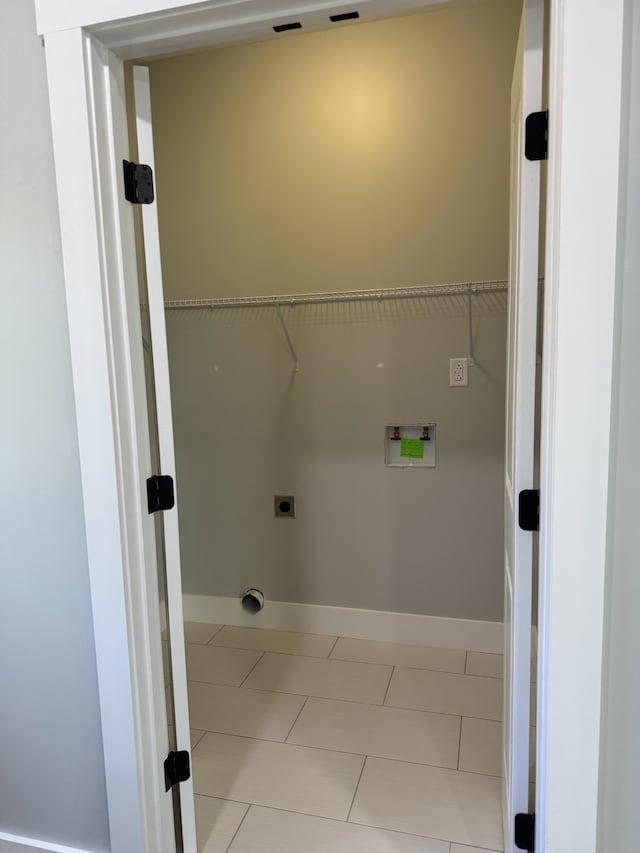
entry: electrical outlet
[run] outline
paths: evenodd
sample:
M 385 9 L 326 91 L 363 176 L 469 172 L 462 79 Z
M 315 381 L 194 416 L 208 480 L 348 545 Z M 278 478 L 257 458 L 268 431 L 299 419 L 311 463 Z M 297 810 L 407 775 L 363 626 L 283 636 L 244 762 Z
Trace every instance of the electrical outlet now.
M 463 387 L 468 386 L 468 358 L 451 358 L 449 372 L 450 386 L 454 387 Z

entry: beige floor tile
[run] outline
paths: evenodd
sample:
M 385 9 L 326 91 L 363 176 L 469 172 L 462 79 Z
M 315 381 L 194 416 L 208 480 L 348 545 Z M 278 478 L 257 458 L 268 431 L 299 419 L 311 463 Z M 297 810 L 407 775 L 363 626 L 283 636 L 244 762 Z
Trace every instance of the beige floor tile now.
M 349 821 L 405 832 L 498 850 L 502 845 L 501 780 L 491 777 L 422 765 L 372 758 L 367 758 Z
M 461 738 L 459 770 L 500 777 L 502 776 L 502 734 L 503 726 L 501 722 L 464 717 L 462 721 L 462 734 Z
M 206 733 L 202 730 L 191 729 L 190 731 L 191 745 L 192 750 Z
M 332 636 L 273 630 L 230 626 L 226 625 L 213 640 L 212 645 L 301 655 L 326 658 L 329 654 L 336 641 L 336 637 Z
M 448 843 L 375 828 L 361 826 L 328 819 L 252 806 L 228 853 L 449 853 Z
M 392 670 L 392 667 L 323 659 L 266 653 L 246 680 L 244 686 L 267 690 L 272 690 L 317 697 L 339 699 L 376 704 L 382 704 Z
M 186 644 L 185 648 L 186 656 L 187 676 L 188 680 L 239 686 L 260 658 L 262 652 L 237 649 L 219 648 L 207 645 Z
M 531 687 L 530 702 L 530 724 L 535 727 L 537 723 L 537 685 L 532 683 Z
M 164 681 L 165 688 L 168 687 L 171 681 L 171 664 L 168 640 L 164 639 L 161 642 L 162 657 Z
M 471 847 L 464 845 L 453 844 L 451 847 L 451 853 L 493 853 L 495 852 L 486 848 Z
M 192 751 L 206 732 L 200 730 L 190 729 L 190 743 L 191 749 Z M 170 748 L 173 749 L 173 744 L 175 744 L 176 731 L 174 723 L 173 724 L 168 725 L 168 731 Z
M 185 622 L 184 626 L 185 642 L 195 644 L 207 644 L 221 628 L 220 624 L 214 624 L 194 622 Z
M 193 727 L 208 731 L 274 740 L 284 741 L 304 703 L 304 697 L 195 682 L 189 682 L 190 721 Z
M 460 673 L 464 673 L 465 659 L 465 652 L 460 650 L 391 643 L 375 641 L 344 638 L 340 638 L 331 654 L 331 658 L 396 666 L 412 667 Z
M 485 720 L 469 718 L 463 718 L 459 766 L 460 770 L 502 777 L 502 723 Z M 530 781 L 535 781 L 535 727 L 530 727 L 530 740 L 529 744 L 530 754 Z
M 193 754 L 193 772 L 195 793 L 343 820 L 347 817 L 364 759 L 360 756 L 239 737 L 207 733 Z
M 536 726 L 530 726 L 530 739 L 529 743 L 530 755 L 530 766 L 529 779 L 530 783 L 534 783 L 536 776 Z
M 302 745 L 455 768 L 457 764 L 460 726 L 459 717 L 356 703 L 311 698 L 307 702 L 286 742 Z
M 198 853 L 225 853 L 248 809 L 248 805 L 223 800 L 199 795 L 195 795 L 194 800 L 195 807 L 197 846 Z
M 503 678 L 504 670 L 504 656 L 500 654 L 493 654 L 470 651 L 467 653 L 466 674 L 480 676 L 499 678 Z
M 386 705 L 486 719 L 502 720 L 502 695 L 503 685 L 501 679 L 401 668 L 396 668 L 394 672 L 384 705 Z
M 165 700 L 166 704 L 167 722 L 169 726 L 174 725 L 175 720 L 174 719 L 173 706 L 171 686 L 169 685 L 165 687 Z

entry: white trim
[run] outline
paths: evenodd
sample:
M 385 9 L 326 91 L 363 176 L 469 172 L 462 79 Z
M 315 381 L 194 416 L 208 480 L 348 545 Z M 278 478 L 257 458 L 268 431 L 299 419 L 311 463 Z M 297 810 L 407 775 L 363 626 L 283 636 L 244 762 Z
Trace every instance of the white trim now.
M 103 224 L 109 213 L 109 205 L 101 192 L 91 109 L 90 59 L 85 51 L 85 36 L 80 29 L 52 34 L 45 42 L 67 305 L 88 560 L 100 702 L 110 838 L 114 850 L 142 851 L 141 786 L 138 777 L 132 674 L 126 605 L 125 579 L 128 575 L 128 560 L 134 550 L 121 523 L 120 459 L 123 454 L 123 436 L 118 433 L 114 417 L 118 411 L 114 382 L 113 349 L 122 345 L 109 312 L 108 293 L 109 270 L 104 253 Z
M 151 473 L 132 210 L 122 197 L 119 166 L 128 151 L 122 63 L 94 39 L 79 30 L 52 34 L 45 40 L 65 272 L 65 282 L 77 418 L 102 729 L 110 834 L 113 850 L 175 853 L 172 799 L 164 790 L 162 762 L 168 750 L 160 636 L 154 520 L 145 512 L 146 479 Z M 86 180 L 78 181 L 75 164 L 81 163 Z
M 546 853 L 596 853 L 597 833 L 604 595 L 606 555 L 612 365 L 617 248 L 624 0 L 553 0 L 551 10 L 549 157 L 545 289 L 541 446 L 541 507 L 536 799 L 536 847 Z M 623 849 L 633 847 L 634 839 L 621 839 Z M 597 44 L 597 63 L 592 51 Z
M 0 853 L 18 853 L 23 849 L 28 849 L 36 853 L 92 853 L 90 851 L 83 849 L 53 843 L 0 831 Z
M 152 353 L 160 472 L 176 480 L 172 411 L 170 391 L 169 364 L 165 320 L 158 213 L 158 204 L 142 206 L 143 240 Z M 182 586 L 178 515 L 178 495 L 175 487 L 175 505 L 173 509 L 162 513 L 166 606 L 168 613 L 176 750 L 190 750 L 190 729 L 182 604 Z M 138 157 L 155 171 L 149 68 L 142 66 L 133 66 L 133 81 Z M 179 803 L 183 853 L 196 853 L 197 849 L 193 778 L 189 777 L 181 785 Z M 138 351 L 142 352 L 141 335 L 138 342 Z
M 540 230 L 541 162 L 527 160 L 525 156 L 525 118 L 542 107 L 544 24 L 544 0 L 524 0 L 511 91 L 509 293 L 507 356 L 504 541 L 505 547 L 505 598 L 504 605 L 505 639 L 503 753 L 503 816 L 505 853 L 517 853 L 514 836 L 514 815 L 528 811 L 530 770 L 531 641 L 533 571 L 533 533 L 522 530 L 518 522 L 518 496 L 523 490 L 534 488 L 534 472 L 538 280 Z
M 502 623 L 332 606 L 274 601 L 267 601 L 263 610 L 254 615 L 243 610 L 239 598 L 190 594 L 183 594 L 184 619 L 199 622 L 302 632 L 408 644 L 471 650 L 492 653 L 503 653 L 504 627 Z
M 170 5 L 162 0 L 84 0 L 36 0 L 36 21 L 38 34 L 81 27 L 95 29 L 103 43 L 123 57 L 132 58 L 146 57 L 159 52 L 172 52 L 242 39 L 273 36 L 271 25 L 289 20 L 301 21 L 306 29 L 329 26 L 328 15 L 338 12 L 353 11 L 353 2 L 346 0 L 212 0 L 195 4 L 192 0 L 172 0 Z M 358 0 L 357 6 L 361 17 L 388 15 L 450 2 L 444 0 Z

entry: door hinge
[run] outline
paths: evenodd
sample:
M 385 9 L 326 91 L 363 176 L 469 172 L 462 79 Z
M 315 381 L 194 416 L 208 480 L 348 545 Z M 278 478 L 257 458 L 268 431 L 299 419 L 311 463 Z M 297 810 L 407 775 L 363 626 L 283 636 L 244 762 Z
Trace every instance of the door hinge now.
M 148 165 L 135 163 L 123 160 L 124 188 L 126 200 L 134 204 L 151 204 L 154 200 L 154 188 L 152 168 Z
M 175 503 L 173 478 L 171 476 L 155 475 L 147 479 L 147 487 L 148 509 L 149 514 L 159 511 L 172 509 Z
M 164 763 L 165 786 L 165 790 L 168 791 L 175 785 L 190 779 L 190 758 L 188 750 L 181 751 L 170 751 Z
M 531 161 L 539 161 L 548 159 L 548 110 L 531 113 L 527 116 L 525 122 L 525 158 Z
M 537 488 L 520 491 L 518 502 L 518 522 L 521 529 L 527 531 L 539 531 L 540 497 L 540 492 Z
M 535 850 L 535 814 L 520 813 L 515 815 L 514 834 L 514 842 L 517 848 L 523 850 L 531 852 Z

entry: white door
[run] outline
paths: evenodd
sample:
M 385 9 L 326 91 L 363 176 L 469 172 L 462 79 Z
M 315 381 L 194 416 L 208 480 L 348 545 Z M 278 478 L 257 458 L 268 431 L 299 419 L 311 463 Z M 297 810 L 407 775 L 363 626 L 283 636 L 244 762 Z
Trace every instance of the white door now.
M 532 605 L 533 532 L 521 530 L 518 521 L 519 492 L 534 488 L 534 432 L 539 243 L 540 185 L 541 163 L 525 158 L 525 120 L 528 115 L 541 110 L 542 84 L 544 0 L 525 0 L 514 68 L 511 109 L 511 181 L 509 287 L 506 407 L 505 512 L 505 613 L 504 776 L 503 809 L 506 853 L 516 852 L 514 833 L 515 814 L 529 812 L 529 750 Z
M 157 208 L 155 203 L 141 205 L 146 273 L 146 313 L 143 309 L 143 332 L 150 334 L 149 349 L 145 357 L 151 425 L 152 457 L 159 468 L 153 473 L 171 477 L 174 482 L 174 508 L 157 513 L 157 533 L 161 621 L 166 632 L 164 668 L 165 672 L 169 726 L 169 747 L 172 752 L 191 752 L 185 655 L 177 500 L 175 489 L 175 463 L 170 388 Z M 154 169 L 154 162 L 149 75 L 148 68 L 135 66 L 133 72 L 138 160 Z M 193 784 L 191 777 L 166 793 L 173 801 L 177 850 L 186 853 L 196 853 L 196 843 Z

